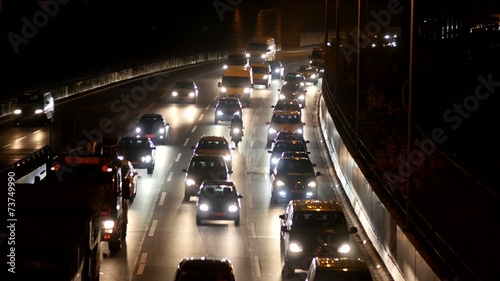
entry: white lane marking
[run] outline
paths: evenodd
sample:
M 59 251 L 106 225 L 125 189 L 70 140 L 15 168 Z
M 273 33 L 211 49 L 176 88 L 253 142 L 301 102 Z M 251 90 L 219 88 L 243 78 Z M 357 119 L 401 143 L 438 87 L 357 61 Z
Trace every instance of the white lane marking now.
M 197 130 L 197 125 L 195 125 L 191 131 L 192 133 L 195 132 L 196 128 Z
M 250 194 L 246 196 L 247 198 L 247 204 L 246 202 L 247 208 L 252 209 L 253 207 L 253 198 L 251 194 Z
M 252 139 L 250 142 L 250 148 L 254 148 L 254 142 Z
M 211 106 L 209 103 L 205 108 L 205 110 L 209 110 L 211 107 Z
M 148 234 L 148 236 L 153 236 L 158 222 L 158 220 L 153 220 L 150 230 Z
M 145 266 L 147 257 L 147 253 L 142 253 L 139 263 L 138 269 L 136 275 L 142 275 L 144 271 Z
M 260 264 L 259 258 L 258 256 L 254 256 L 253 258 L 254 264 L 253 262 L 255 274 L 258 278 L 262 277 L 262 274 Z
M 160 198 L 158 206 L 163 206 L 165 200 L 166 194 L 166 192 L 162 192 L 162 194 Z
M 189 138 L 186 138 L 184 142 L 183 147 L 186 147 L 189 140 Z
M 256 235 L 256 227 L 255 222 L 250 222 L 248 223 L 251 236 L 252 239 L 256 239 L 257 238 Z
M 171 181 L 172 180 L 173 172 L 169 172 L 169 174 L 167 178 L 167 181 Z
M 178 153 L 178 154 L 174 161 L 177 162 L 180 160 L 182 153 Z
M 201 114 L 198 120 L 199 121 L 203 120 L 204 114 Z

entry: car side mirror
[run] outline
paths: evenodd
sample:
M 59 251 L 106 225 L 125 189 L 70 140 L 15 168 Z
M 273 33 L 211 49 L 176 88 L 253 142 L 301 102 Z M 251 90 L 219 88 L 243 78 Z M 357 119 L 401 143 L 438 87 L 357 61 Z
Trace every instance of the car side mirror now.
M 219 88 L 223 85 L 222 84 L 221 82 L 218 82 L 218 86 Z
M 321 172 L 316 172 L 316 176 L 321 176 L 322 175 Z
M 195 147 L 196 146 L 191 146 L 191 150 L 192 148 L 194 151 Z
M 267 125 L 271 124 L 268 120 L 266 123 Z
M 277 89 L 278 92 L 282 90 L 281 89 Z
M 271 108 L 275 108 L 275 106 L 273 105 L 271 105 Z
M 181 171 L 186 173 L 187 171 L 187 169 L 181 169 L 183 170 Z
M 138 173 L 139 172 L 135 171 L 133 173 L 134 176 L 138 175 Z
M 267 152 L 270 153 L 272 153 L 272 150 L 268 150 Z
M 311 143 L 310 142 L 309 140 L 307 140 L 303 142 L 307 143 Z
M 305 121 L 304 123 L 303 121 L 302 125 L 306 125 Z
M 357 233 L 357 231 L 358 231 L 356 227 L 352 227 L 349 229 L 349 233 L 352 234 Z
M 236 197 L 239 198 L 241 198 L 239 199 L 243 198 L 243 195 L 240 194 Z
M 279 218 L 283 220 L 286 219 L 286 215 L 285 214 L 281 214 L 280 216 L 279 214 Z

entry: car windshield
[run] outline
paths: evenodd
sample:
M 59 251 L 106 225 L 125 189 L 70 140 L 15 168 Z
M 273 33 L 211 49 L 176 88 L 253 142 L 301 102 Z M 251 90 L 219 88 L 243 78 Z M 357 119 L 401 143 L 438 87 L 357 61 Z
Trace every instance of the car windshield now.
M 228 148 L 228 144 L 226 141 L 218 140 L 203 140 L 198 143 L 197 149 L 204 149 L 223 150 L 227 150 Z
M 333 280 L 344 281 L 372 281 L 371 275 L 367 272 L 357 271 L 353 271 L 345 270 L 347 271 L 335 270 L 317 270 L 315 274 L 315 281 L 329 281 Z
M 17 100 L 17 103 L 27 104 L 34 103 L 39 103 L 42 99 L 42 95 L 34 94 L 32 95 L 20 95 Z
M 238 100 L 234 99 L 221 99 L 218 104 L 218 107 L 239 107 L 239 105 Z
M 236 197 L 236 191 L 233 186 L 229 185 L 205 185 L 201 192 L 204 195 L 209 198 L 219 198 Z
M 266 74 L 270 71 L 269 70 L 267 67 L 252 67 L 252 69 L 253 73 L 257 73 Z
M 294 213 L 292 228 L 297 229 L 310 230 L 323 230 L 331 232 L 347 232 L 345 218 L 343 213 L 330 211 L 320 211 L 322 212 L 314 211 L 302 211 Z
M 267 44 L 259 43 L 249 43 L 247 47 L 247 50 L 252 51 L 266 51 L 267 49 Z
M 296 158 L 284 159 L 283 158 L 278 162 L 277 166 L 277 169 L 278 173 L 286 175 L 298 175 L 313 176 L 315 175 L 313 165 L 309 160 L 303 159 L 297 160 Z
M 249 77 L 245 77 L 241 76 L 242 77 L 236 76 L 226 76 L 222 77 L 222 84 L 229 87 L 246 87 L 250 85 L 250 81 Z
M 304 81 L 304 78 L 301 76 L 288 76 L 284 79 L 289 83 L 296 83 L 296 84 L 300 83 Z
M 224 163 L 223 161 L 199 160 L 192 160 L 190 164 L 190 170 L 193 171 L 219 171 L 225 169 Z
M 303 88 L 296 84 L 284 84 L 281 90 L 282 93 L 297 92 L 303 92 Z
M 314 70 L 313 67 L 309 66 L 301 66 L 299 69 L 299 71 L 312 71 Z
M 271 122 L 271 123 L 276 124 L 300 124 L 301 122 L 300 117 L 297 115 L 273 115 Z
M 147 140 L 143 139 L 125 139 L 127 140 L 122 140 L 122 142 L 121 142 L 124 149 L 129 149 L 148 148 L 148 149 L 150 148 L 149 143 Z
M 184 89 L 193 89 L 194 87 L 192 82 L 176 82 L 175 86 L 174 86 L 175 88 Z
M 288 151 L 305 151 L 305 148 L 302 142 L 296 141 L 294 142 L 279 142 L 273 147 L 272 154 L 278 156 L 280 156 L 283 152 Z

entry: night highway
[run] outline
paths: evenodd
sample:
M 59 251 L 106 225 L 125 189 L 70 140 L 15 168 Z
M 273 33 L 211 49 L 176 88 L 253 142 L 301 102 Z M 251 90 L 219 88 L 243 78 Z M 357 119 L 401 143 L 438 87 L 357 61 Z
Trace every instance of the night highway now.
M 78 143 L 87 135 L 100 132 L 116 134 L 120 136 L 128 133 L 141 114 L 148 113 L 161 113 L 170 125 L 170 139 L 168 145 L 157 145 L 157 162 L 153 175 L 148 175 L 145 169 L 141 169 L 137 197 L 130 207 L 128 231 L 125 247 L 115 255 L 105 257 L 101 266 L 101 280 L 168 280 L 172 278 L 179 260 L 184 257 L 195 256 L 227 257 L 233 262 L 238 280 L 304 280 L 306 273 L 299 271 L 293 277 L 282 272 L 283 265 L 280 258 L 279 237 L 279 216 L 285 207 L 271 202 L 269 183 L 269 156 L 266 146 L 266 122 L 270 118 L 272 110 L 271 106 L 276 102 L 281 81 L 275 79 L 269 89 L 255 89 L 253 105 L 244 109 L 245 138 L 234 152 L 232 180 L 236 183 L 243 196 L 241 225 L 236 228 L 232 222 L 218 222 L 197 226 L 195 220 L 195 206 L 193 201 L 184 202 L 184 174 L 181 169 L 186 168 L 192 152 L 191 148 L 202 135 L 221 135 L 229 137 L 228 123 L 213 124 L 214 105 L 219 93 L 217 86 L 222 70 L 222 61 L 202 65 L 161 73 L 154 77 L 147 77 L 77 97 L 56 102 L 58 117 L 52 125 L 52 140 L 50 140 L 50 127 L 13 127 L 7 118 L 1 127 L 4 132 L 0 145 L 5 148 L 40 147 L 50 143 L 57 148 L 60 137 L 60 128 L 62 117 L 70 117 L 75 119 L 75 136 Z M 317 128 L 317 119 L 314 104 L 318 94 L 318 87 L 308 84 L 307 105 L 304 111 L 305 139 L 312 141 L 308 146 L 312 160 L 323 175 L 318 178 L 320 199 L 333 199 L 346 202 L 343 193 L 333 173 L 331 163 L 322 146 L 322 138 Z M 376 254 L 348 204 L 343 203 L 348 213 L 348 225 L 357 227 L 361 230 L 351 238 L 354 255 L 363 259 L 369 264 L 375 280 L 392 280 Z M 199 85 L 200 95 L 198 104 L 169 103 L 164 100 L 176 79 L 194 79 Z M 279 52 L 278 59 L 284 62 L 285 71 L 293 71 L 307 60 L 308 49 Z M 126 101 L 123 97 L 130 96 L 133 90 L 151 84 L 146 96 Z

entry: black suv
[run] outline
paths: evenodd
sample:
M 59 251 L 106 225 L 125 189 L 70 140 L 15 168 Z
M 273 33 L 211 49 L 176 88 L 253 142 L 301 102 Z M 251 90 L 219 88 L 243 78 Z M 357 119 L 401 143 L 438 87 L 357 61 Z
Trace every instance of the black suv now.
M 301 200 L 291 200 L 288 204 L 284 212 L 278 217 L 281 219 L 280 234 L 280 238 L 281 254 L 285 263 L 285 267 L 293 273 L 296 268 L 307 270 L 311 264 L 311 260 L 315 257 L 348 257 L 351 249 L 350 244 L 350 235 L 357 232 L 356 226 L 348 229 L 343 209 L 339 202 L 331 200 L 313 200 L 303 199 Z
M 215 106 L 214 119 L 214 124 L 218 124 L 219 121 L 231 121 L 235 115 L 239 115 L 242 119 L 242 110 L 243 106 L 238 98 L 222 98 L 218 100 Z
M 235 281 L 235 278 L 231 261 L 226 258 L 202 257 L 191 257 L 187 258 L 183 258 L 179 263 L 175 274 L 174 281 L 201 280 L 218 280 Z
M 152 174 L 154 169 L 155 163 L 156 148 L 151 139 L 146 137 L 139 138 L 135 137 L 129 137 L 125 136 L 127 137 L 122 137 L 119 143 L 119 148 L 121 153 L 125 159 L 131 162 L 135 169 L 147 169 L 147 174 Z
M 270 174 L 272 174 L 275 166 L 281 156 L 283 152 L 290 151 L 295 151 L 306 152 L 307 154 L 306 148 L 303 142 L 298 140 L 279 140 L 277 141 L 272 143 L 271 149 L 267 152 L 271 154 L 270 159 Z
M 151 114 L 145 114 L 141 116 L 139 120 L 135 129 L 136 137 L 140 138 L 145 137 L 149 138 L 153 141 L 158 144 L 165 144 L 168 142 L 169 134 L 169 125 L 161 114 L 149 113 Z
M 191 158 L 188 168 L 182 171 L 186 173 L 185 178 L 185 200 L 189 200 L 189 196 L 194 196 L 198 194 L 200 186 L 204 180 L 228 180 L 232 171 L 228 169 L 226 162 L 222 155 L 208 154 L 194 154 Z
M 271 196 L 276 203 L 287 202 L 292 199 L 316 199 L 318 196 L 318 185 L 316 177 L 322 174 L 319 172 L 315 173 L 314 168 L 315 164 L 311 163 L 310 159 L 306 158 L 289 157 L 280 158 L 271 172 Z

